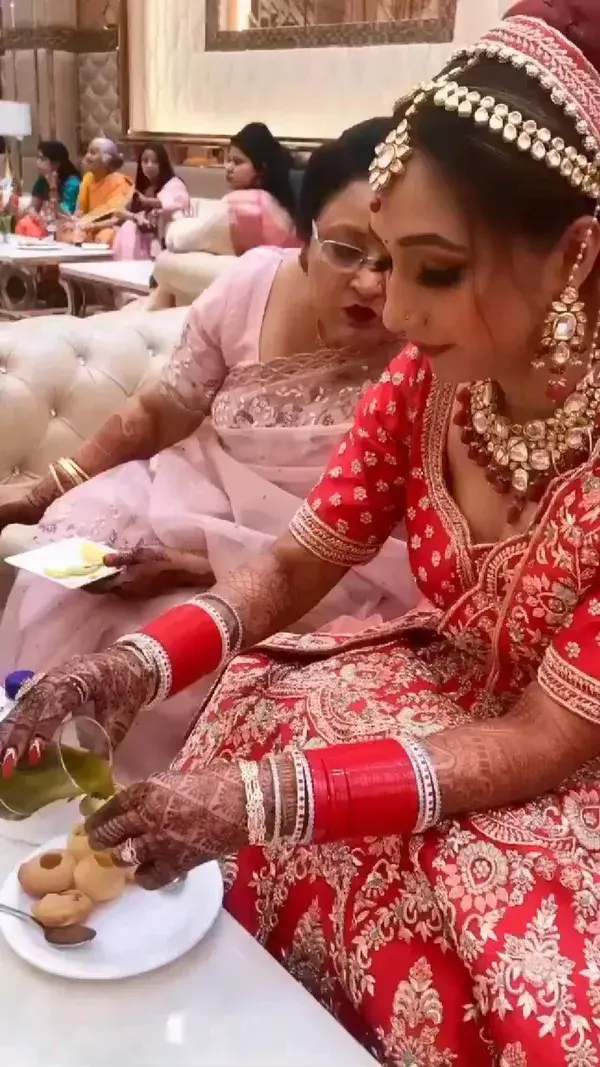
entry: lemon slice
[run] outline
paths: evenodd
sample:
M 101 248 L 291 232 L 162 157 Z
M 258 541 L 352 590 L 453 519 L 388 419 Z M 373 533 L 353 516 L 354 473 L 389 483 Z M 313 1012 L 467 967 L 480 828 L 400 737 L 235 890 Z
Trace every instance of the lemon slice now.
M 88 565 L 80 564 L 65 568 L 46 567 L 44 570 L 45 575 L 51 578 L 62 579 L 66 579 L 72 577 L 89 576 L 94 574 L 99 570 L 101 565 L 95 564 Z
M 90 542 L 84 542 L 81 546 L 81 558 L 84 564 L 99 566 L 103 565 L 104 558 L 106 554 L 105 550 Z

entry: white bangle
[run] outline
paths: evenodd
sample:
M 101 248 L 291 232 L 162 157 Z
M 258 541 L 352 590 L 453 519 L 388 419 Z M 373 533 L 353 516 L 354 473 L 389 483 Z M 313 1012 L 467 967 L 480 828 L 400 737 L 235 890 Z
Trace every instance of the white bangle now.
M 414 830 L 414 834 L 420 834 L 435 826 L 441 821 L 442 811 L 442 800 L 439 782 L 433 761 L 424 746 L 412 740 L 402 740 L 402 744 L 411 762 L 415 776 L 419 799 L 419 813 Z
M 301 754 L 304 772 L 307 802 L 307 809 L 306 830 L 301 841 L 302 844 L 308 844 L 312 843 L 314 835 L 315 815 L 315 798 L 313 781 L 309 763 L 305 755 Z
M 304 772 L 304 758 L 298 750 L 294 749 L 288 749 L 289 753 L 292 759 L 294 766 L 296 781 L 296 819 L 293 833 L 290 839 L 291 845 L 299 845 L 304 836 L 306 812 L 307 792 L 306 778 Z
M 219 594 L 209 592 L 192 598 L 191 603 L 207 611 L 211 616 L 220 630 L 223 639 L 224 651 L 224 657 L 227 659 L 238 654 L 243 644 L 243 623 L 238 610 L 224 597 Z
M 145 664 L 151 670 L 156 683 L 154 691 L 145 703 L 142 710 L 148 710 L 165 701 L 170 695 L 173 681 L 172 668 L 168 655 L 162 645 L 155 639 L 147 634 L 139 633 L 132 633 L 117 640 L 116 645 L 130 648 Z
M 259 765 L 255 762 L 240 761 L 240 767 L 241 775 L 246 795 L 246 806 L 248 833 L 248 840 L 250 845 L 266 845 L 266 821 L 264 800 L 259 777 Z

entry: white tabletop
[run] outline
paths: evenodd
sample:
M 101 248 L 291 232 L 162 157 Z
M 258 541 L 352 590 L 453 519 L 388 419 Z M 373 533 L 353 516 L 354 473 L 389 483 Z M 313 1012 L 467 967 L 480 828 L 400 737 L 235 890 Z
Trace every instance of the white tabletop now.
M 42 265 L 51 265 L 66 262 L 82 262 L 97 259 L 104 260 L 112 258 L 112 250 L 104 248 L 94 250 L 90 245 L 85 248 L 59 242 L 47 243 L 40 242 L 36 245 L 20 246 L 17 239 L 13 238 L 6 242 L 0 242 L 0 263 L 21 264 L 25 266 Z
M 222 913 L 211 933 L 194 951 L 172 966 L 141 978 L 115 983 L 68 982 L 34 971 L 14 956 L 0 935 L 0 1059 L 10 1067 L 239 1067 L 375 1067 L 375 1062 L 227 913 Z M 3 838 L 0 824 L 0 882 L 30 849 Z
M 155 262 L 151 260 L 138 260 L 136 261 L 115 261 L 96 263 L 92 262 L 71 264 L 66 262 L 60 269 L 60 275 L 65 281 L 86 282 L 101 284 L 120 290 L 127 290 L 133 292 L 148 293 Z

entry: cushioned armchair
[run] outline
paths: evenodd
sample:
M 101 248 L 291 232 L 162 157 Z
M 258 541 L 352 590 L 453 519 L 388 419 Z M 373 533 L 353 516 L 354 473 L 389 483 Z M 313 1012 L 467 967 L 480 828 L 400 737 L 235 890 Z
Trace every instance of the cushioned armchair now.
M 177 308 L 149 315 L 113 313 L 85 319 L 58 316 L 44 317 L 0 325 L 0 500 L 3 486 L 24 484 L 47 472 L 48 465 L 62 456 L 70 456 L 84 439 L 101 426 L 105 420 L 145 383 L 156 378 L 180 336 L 187 310 Z M 0 559 L 32 546 L 35 528 L 14 526 L 6 529 L 0 538 Z M 13 573 L 3 564 L 0 598 L 5 594 Z

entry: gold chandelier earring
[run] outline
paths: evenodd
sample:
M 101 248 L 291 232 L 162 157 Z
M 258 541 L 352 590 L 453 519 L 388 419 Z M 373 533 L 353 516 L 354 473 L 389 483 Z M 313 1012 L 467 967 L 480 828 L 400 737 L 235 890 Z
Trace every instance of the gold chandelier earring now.
M 550 376 L 546 390 L 547 397 L 557 403 L 564 400 L 570 391 L 570 386 L 565 376 L 569 367 L 583 365 L 581 354 L 585 346 L 588 324 L 588 320 L 584 304 L 580 299 L 579 291 L 570 283 L 552 306 L 546 320 L 541 345 L 544 353 L 533 361 L 534 368 L 544 368 L 548 362 Z
M 547 397 L 558 404 L 568 396 L 570 388 L 566 375 L 569 368 L 583 365 L 582 353 L 586 346 L 586 339 L 588 331 L 588 320 L 585 305 L 575 284 L 577 273 L 583 261 L 593 228 L 592 222 L 582 242 L 565 288 L 557 300 L 553 302 L 545 321 L 541 344 L 541 351 L 532 362 L 534 369 L 543 369 L 548 365 L 550 376 L 546 390 Z M 596 208 L 594 220 L 598 217 Z

